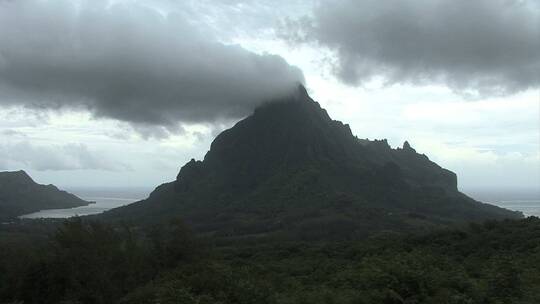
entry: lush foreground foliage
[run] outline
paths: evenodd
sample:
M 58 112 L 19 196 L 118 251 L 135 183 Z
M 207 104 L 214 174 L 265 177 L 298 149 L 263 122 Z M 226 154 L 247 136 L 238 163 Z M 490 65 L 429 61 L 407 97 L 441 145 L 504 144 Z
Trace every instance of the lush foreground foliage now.
M 47 238 L 12 237 L 14 232 L 2 232 L 0 248 L 0 303 L 469 303 L 540 303 L 540 218 L 529 218 L 518 221 L 488 222 L 484 224 L 473 224 L 464 229 L 433 232 L 426 235 L 406 236 L 383 234 L 361 241 L 305 243 L 301 242 L 204 240 L 195 237 L 178 221 L 143 232 L 127 227 L 110 226 L 78 219 L 65 222 Z

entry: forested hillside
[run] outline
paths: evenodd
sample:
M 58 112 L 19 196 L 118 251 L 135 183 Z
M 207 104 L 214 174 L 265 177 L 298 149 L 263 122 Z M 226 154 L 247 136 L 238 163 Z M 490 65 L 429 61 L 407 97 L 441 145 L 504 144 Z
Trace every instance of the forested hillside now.
M 514 221 L 492 221 L 455 230 L 444 230 L 421 235 L 405 235 L 381 234 L 362 241 L 332 242 L 277 242 L 260 245 L 243 243 L 217 243 L 193 235 L 179 220 L 158 226 L 145 234 L 126 228 L 121 229 L 102 224 L 75 219 L 65 223 L 47 239 L 23 243 L 23 237 L 8 241 L 3 233 L 0 254 L 0 303 L 254 303 L 539 303 L 540 297 L 540 221 L 537 217 Z

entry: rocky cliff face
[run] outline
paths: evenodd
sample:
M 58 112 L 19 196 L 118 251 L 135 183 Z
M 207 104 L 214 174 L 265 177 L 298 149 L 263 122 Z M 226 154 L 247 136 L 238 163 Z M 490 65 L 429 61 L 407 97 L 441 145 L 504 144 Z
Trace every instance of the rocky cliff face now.
M 432 162 L 424 155 L 417 153 L 406 141 L 402 148 L 392 149 L 385 140 L 374 141 L 359 139 L 353 135 L 348 125 L 331 119 L 325 110 L 308 96 L 304 88 L 300 88 L 289 97 L 262 105 L 251 115 L 217 136 L 203 161 L 192 160 L 182 167 L 175 181 L 158 187 L 147 200 L 109 212 L 104 217 L 130 217 L 135 220 L 154 221 L 173 216 L 182 217 L 197 230 L 213 234 L 234 235 L 280 233 L 297 237 L 356 236 L 386 229 L 396 230 L 419 229 L 423 227 L 492 218 L 519 217 L 516 213 L 474 201 L 458 191 L 456 175 Z
M 29 175 L 23 171 L 14 171 L 12 172 L 0 172 L 0 218 L 19 216 L 25 214 L 34 212 L 45 209 L 49 209 L 68 208 L 82 206 L 89 204 L 89 203 L 67 192 L 60 190 L 53 185 L 43 185 L 35 183 Z

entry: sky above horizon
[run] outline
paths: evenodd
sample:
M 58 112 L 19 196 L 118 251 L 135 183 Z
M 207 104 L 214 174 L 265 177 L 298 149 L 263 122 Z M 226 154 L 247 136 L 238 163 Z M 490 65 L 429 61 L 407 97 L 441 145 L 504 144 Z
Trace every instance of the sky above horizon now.
M 535 0 L 446 0 L 422 1 L 364 0 L 310 0 L 306 1 L 204 0 L 197 1 L 145 0 L 92 1 L 0 0 L 0 170 L 26 170 L 37 182 L 66 187 L 153 187 L 175 178 L 181 166 L 192 158 L 202 159 L 215 135 L 251 113 L 260 103 L 286 94 L 299 82 L 304 84 L 312 98 L 326 108 L 332 118 L 347 123 L 358 138 L 386 139 L 393 148 L 408 140 L 417 151 L 458 174 L 459 188 L 540 188 L 540 2 Z

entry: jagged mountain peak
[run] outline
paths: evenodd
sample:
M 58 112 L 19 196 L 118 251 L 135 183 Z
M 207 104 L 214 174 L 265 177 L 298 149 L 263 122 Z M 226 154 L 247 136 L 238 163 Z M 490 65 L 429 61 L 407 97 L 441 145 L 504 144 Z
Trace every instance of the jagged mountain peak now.
M 416 153 L 416 150 L 413 148 L 412 147 L 408 141 L 406 141 L 403 143 L 402 150 L 410 152 Z
M 311 153 L 322 153 L 331 154 L 337 151 L 321 151 L 322 147 L 335 150 L 324 145 L 331 145 L 343 149 L 342 144 L 352 144 L 356 139 L 353 135 L 348 125 L 331 119 L 327 112 L 316 102 L 311 99 L 303 86 L 299 86 L 296 94 L 264 104 L 257 108 L 252 115 L 239 122 L 232 128 L 221 133 L 212 143 L 210 152 L 205 159 L 212 159 L 215 153 L 221 153 L 228 149 L 240 150 L 244 148 L 262 152 L 268 148 L 275 153 L 279 152 L 274 147 L 285 151 L 293 148 L 299 148 L 300 150 L 311 149 Z
M 520 216 L 502 209 L 478 203 L 458 191 L 456 174 L 433 163 L 424 155 L 418 154 L 407 141 L 402 148 L 392 149 L 386 140 L 363 140 L 353 135 L 348 125 L 332 119 L 324 109 L 308 95 L 306 89 L 301 86 L 293 94 L 261 105 L 253 113 L 216 137 L 202 161 L 191 160 L 182 167 L 175 181 L 159 186 L 146 200 L 105 213 L 105 217 L 133 217 L 150 221 L 179 215 L 199 231 L 234 235 L 263 233 L 280 231 L 287 234 L 301 234 L 303 230 L 337 228 L 342 236 L 386 229 L 403 229 L 470 220 Z
M 192 160 L 181 169 L 178 175 L 179 189 L 185 189 L 191 178 L 211 175 L 229 183 L 254 187 L 283 170 L 293 170 L 307 166 L 324 164 L 331 167 L 349 169 L 354 167 L 372 170 L 386 170 L 378 168 L 397 168 L 406 183 L 415 185 L 426 184 L 441 186 L 457 191 L 457 183 L 455 174 L 438 166 L 423 155 L 417 154 L 407 141 L 401 149 L 392 149 L 386 139 L 372 141 L 360 139 L 353 135 L 349 126 L 331 118 L 319 103 L 310 98 L 304 87 L 300 86 L 295 94 L 262 105 L 255 109 L 254 113 L 218 135 L 211 145 L 210 151 L 206 154 L 203 161 Z

